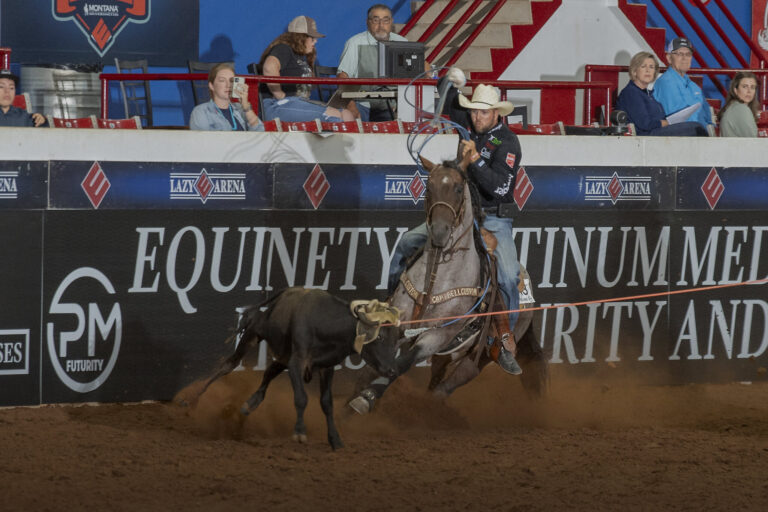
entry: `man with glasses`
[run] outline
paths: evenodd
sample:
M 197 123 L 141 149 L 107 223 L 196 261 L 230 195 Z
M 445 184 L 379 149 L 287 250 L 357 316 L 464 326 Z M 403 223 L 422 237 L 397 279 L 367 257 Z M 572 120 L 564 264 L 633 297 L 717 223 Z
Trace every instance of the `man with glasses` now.
M 407 39 L 397 34 L 392 32 L 393 26 L 392 12 L 388 6 L 381 4 L 375 4 L 367 10 L 367 30 L 351 37 L 346 43 L 337 70 L 337 78 L 378 78 L 378 41 L 406 41 Z M 351 109 L 356 105 L 363 120 L 380 121 L 392 120 L 392 113 L 385 100 L 373 100 L 369 102 L 351 102 L 347 108 Z
M 688 77 L 687 73 L 691 67 L 694 48 L 687 38 L 674 38 L 667 47 L 666 58 L 669 66 L 666 72 L 659 77 L 654 86 L 653 93 L 656 100 L 661 103 L 667 116 L 692 105 L 701 104 L 701 108 L 697 109 L 687 120 L 697 122 L 706 127 L 712 123 L 709 106 L 702 92 L 701 88 Z

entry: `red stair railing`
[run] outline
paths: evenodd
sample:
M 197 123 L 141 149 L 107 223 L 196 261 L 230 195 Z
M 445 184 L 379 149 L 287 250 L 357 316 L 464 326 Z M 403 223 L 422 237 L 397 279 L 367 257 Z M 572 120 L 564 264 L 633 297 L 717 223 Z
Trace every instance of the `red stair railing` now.
M 718 22 L 714 18 L 710 12 L 702 4 L 698 3 L 697 6 L 707 20 L 712 26 L 719 36 L 739 62 L 744 68 L 748 68 L 749 64 L 742 56 L 738 50 L 733 44 L 730 39 L 725 33 Z
M 484 0 L 475 0 L 465 11 L 460 18 L 435 47 L 427 57 L 427 62 L 432 62 L 439 54 L 443 49 L 453 38 L 458 31 L 477 9 Z
M 723 0 L 714 0 L 722 12 L 737 31 L 742 38 L 749 46 L 752 52 L 760 61 L 761 67 L 765 67 L 765 61 L 762 50 L 756 45 L 750 36 L 746 33 L 730 11 L 722 1 Z
M 440 13 L 427 28 L 423 34 L 419 37 L 418 41 L 423 43 L 427 41 L 427 40 L 438 27 L 442 22 L 450 13 L 457 4 L 459 0 L 450 0 L 449 4 L 443 9 Z
M 411 17 L 408 22 L 404 25 L 399 33 L 401 36 L 405 37 L 410 30 L 416 25 L 421 18 L 433 4 L 434 4 L 435 0 L 426 0 L 418 10 Z
M 496 4 L 493 7 L 464 42 L 453 55 L 444 65 L 447 67 L 451 66 L 457 62 L 458 60 L 474 41 L 498 12 L 504 5 L 506 0 L 497 0 Z

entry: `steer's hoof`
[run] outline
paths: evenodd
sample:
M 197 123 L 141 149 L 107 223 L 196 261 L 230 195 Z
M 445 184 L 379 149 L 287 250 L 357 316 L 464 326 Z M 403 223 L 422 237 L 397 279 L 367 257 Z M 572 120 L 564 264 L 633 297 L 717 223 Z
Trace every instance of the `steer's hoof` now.
M 292 436 L 292 440 L 299 443 L 305 443 L 307 442 L 307 438 L 306 434 L 296 433 L 295 432 Z
M 240 411 L 240 413 L 244 416 L 248 416 L 250 413 L 250 409 L 247 403 L 245 403 L 241 406 Z

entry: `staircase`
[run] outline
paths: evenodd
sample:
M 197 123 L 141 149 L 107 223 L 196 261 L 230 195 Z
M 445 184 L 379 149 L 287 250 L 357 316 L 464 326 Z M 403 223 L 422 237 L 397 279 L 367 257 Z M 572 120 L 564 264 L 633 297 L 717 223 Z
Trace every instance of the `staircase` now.
M 472 44 L 454 64 L 474 79 L 496 79 L 522 50 L 560 5 L 563 0 L 506 0 L 505 4 L 485 27 Z M 431 59 L 433 65 L 442 66 L 453 56 L 461 45 L 474 31 L 495 5 L 497 1 L 488 0 L 481 2 L 479 7 L 467 20 L 436 58 Z M 461 0 L 457 4 L 426 41 L 428 56 L 473 3 L 469 0 Z M 406 36 L 410 41 L 417 41 L 427 29 L 434 19 L 448 7 L 450 0 L 437 0 L 426 12 Z M 411 5 L 412 12 L 416 12 L 424 2 L 415 0 Z M 396 26 L 397 31 L 401 30 L 402 26 Z
M 618 6 L 639 33 L 643 36 L 645 40 L 650 46 L 661 62 L 665 62 L 665 29 L 661 28 L 651 27 L 646 24 L 647 16 L 647 7 L 645 4 L 629 3 L 628 0 L 618 0 Z

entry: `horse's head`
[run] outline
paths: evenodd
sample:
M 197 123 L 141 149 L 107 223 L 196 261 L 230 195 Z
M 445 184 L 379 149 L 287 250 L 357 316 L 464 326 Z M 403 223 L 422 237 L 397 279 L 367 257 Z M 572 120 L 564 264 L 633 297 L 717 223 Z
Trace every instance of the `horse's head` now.
M 445 161 L 441 164 L 434 164 L 425 158 L 420 156 L 423 167 L 429 174 L 427 185 L 425 204 L 427 218 L 426 223 L 430 235 L 432 246 L 442 248 L 447 245 L 454 228 L 460 224 L 463 216 L 465 205 L 466 167 L 468 163 L 467 158 L 459 163 Z

